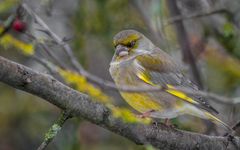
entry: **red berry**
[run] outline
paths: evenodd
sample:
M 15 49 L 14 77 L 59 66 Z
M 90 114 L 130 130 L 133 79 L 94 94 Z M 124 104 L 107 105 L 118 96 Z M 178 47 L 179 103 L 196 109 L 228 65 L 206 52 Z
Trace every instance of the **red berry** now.
M 26 25 L 25 22 L 21 21 L 23 20 L 18 19 L 14 20 L 14 21 L 12 25 L 12 28 L 16 31 L 21 32 L 25 30 L 26 29 Z

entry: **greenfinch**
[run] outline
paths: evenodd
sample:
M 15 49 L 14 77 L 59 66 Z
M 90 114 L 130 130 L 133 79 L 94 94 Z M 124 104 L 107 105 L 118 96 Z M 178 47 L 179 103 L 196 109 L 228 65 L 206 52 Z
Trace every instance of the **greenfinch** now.
M 138 87 L 138 88 L 151 86 L 156 87 L 168 87 L 158 92 L 154 91 L 136 92 L 120 91 L 121 96 L 125 99 L 127 103 L 142 114 L 143 116 L 148 117 L 166 119 L 170 119 L 185 114 L 187 114 L 210 120 L 215 123 L 223 126 L 230 131 L 232 129 L 225 123 L 216 117 L 218 111 L 211 106 L 203 97 L 199 96 L 189 95 L 181 91 L 177 90 L 182 87 L 194 90 L 199 90 L 197 86 L 188 78 L 184 75 L 180 65 L 169 55 L 156 46 L 147 38 L 142 34 L 134 30 L 123 30 L 114 36 L 113 41 L 115 52 L 110 65 L 109 71 L 117 87 Z

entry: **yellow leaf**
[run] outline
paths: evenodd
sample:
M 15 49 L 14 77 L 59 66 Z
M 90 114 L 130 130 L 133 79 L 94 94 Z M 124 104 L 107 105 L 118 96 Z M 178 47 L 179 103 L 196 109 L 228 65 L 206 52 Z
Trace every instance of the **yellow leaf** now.
M 124 119 L 122 120 L 128 123 L 140 123 L 147 124 L 151 123 L 151 118 L 140 118 L 138 117 L 134 114 L 128 109 L 126 108 L 122 108 L 111 106 L 110 108 L 112 111 L 114 117 Z
M 110 97 L 101 91 L 101 90 L 90 83 L 89 83 L 85 77 L 75 72 L 67 70 L 59 69 L 59 71 L 60 75 L 64 78 L 66 82 L 75 86 L 77 90 L 89 95 L 90 96 L 103 103 L 110 103 L 111 101 L 111 97 Z
M 0 45 L 1 45 L 5 48 L 13 47 L 17 49 L 25 55 L 30 56 L 28 55 L 33 55 L 35 51 L 34 49 L 34 45 L 33 44 L 29 44 L 19 40 L 15 38 L 9 34 L 5 34 L 4 36 L 0 38 Z M 2 26 L 1 28 L 0 26 L 0 32 L 4 31 L 3 30 Z

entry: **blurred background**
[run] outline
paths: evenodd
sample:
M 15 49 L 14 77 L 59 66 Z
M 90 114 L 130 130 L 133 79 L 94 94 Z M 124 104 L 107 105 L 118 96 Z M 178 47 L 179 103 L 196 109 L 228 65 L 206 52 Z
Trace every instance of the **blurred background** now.
M 208 100 L 221 113 L 220 118 L 231 126 L 240 120 L 240 52 L 240 4 L 238 0 L 233 1 L 223 0 L 120 0 L 22 0 L 25 4 L 35 12 L 50 28 L 56 34 L 73 49 L 75 56 L 85 69 L 91 73 L 106 80 L 111 80 L 108 70 L 110 61 L 114 51 L 112 39 L 116 33 L 124 29 L 134 29 L 143 33 L 162 49 L 171 55 L 185 66 L 187 74 L 206 91 L 213 92 L 223 96 L 233 98 L 234 101 L 225 102 Z M 59 116 L 60 110 L 54 106 L 34 96 L 0 83 L 0 150 L 16 150 L 36 149 L 44 138 L 44 134 Z M 45 58 L 50 61 L 52 60 L 46 53 L 42 52 L 40 42 L 44 43 L 53 54 L 67 66 L 70 62 L 63 52 L 62 45 L 51 40 L 31 16 L 24 11 L 17 18 L 21 25 L 16 23 L 16 17 L 5 35 L 0 35 L 0 55 L 28 66 L 36 70 L 48 73 L 46 69 L 33 59 L 19 51 L 22 45 L 3 39 L 6 34 L 23 43 L 33 46 L 35 50 L 35 56 Z M 61 131 L 47 149 L 72 150 L 153 150 L 152 146 L 138 146 L 124 138 L 119 136 L 79 118 L 68 120 Z M 181 129 L 212 135 L 223 133 L 222 129 L 209 122 L 194 117 L 184 116 L 172 120 Z M 4 28 L 9 22 L 10 16 L 16 13 L 18 7 L 21 2 L 17 0 L 0 0 L 0 27 Z M 102 90 L 114 98 L 114 105 L 123 106 L 134 112 L 121 98 L 116 90 Z M 192 63 L 197 65 L 197 71 L 200 77 L 196 78 Z M 33 40 L 26 34 L 31 34 L 38 38 Z M 191 50 L 192 55 L 186 54 L 185 50 Z M 188 57 L 194 58 L 193 62 Z

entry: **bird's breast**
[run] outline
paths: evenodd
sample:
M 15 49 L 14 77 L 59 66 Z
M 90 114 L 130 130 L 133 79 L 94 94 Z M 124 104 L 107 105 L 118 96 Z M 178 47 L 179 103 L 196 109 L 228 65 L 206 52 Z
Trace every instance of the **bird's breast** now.
M 134 67 L 132 63 L 114 63 L 116 64 L 111 64 L 110 69 L 110 73 L 113 79 L 117 86 L 137 86 L 139 83 L 138 79 L 136 75 L 136 68 Z
M 118 87 L 137 87 L 146 86 L 146 83 L 142 82 L 136 75 L 136 67 L 132 64 L 113 64 L 115 65 L 111 65 L 110 70 L 111 75 L 115 82 Z M 120 93 L 124 99 L 125 99 L 128 104 L 138 111 L 143 113 L 151 110 L 159 110 L 161 109 L 161 105 L 152 97 L 149 94 L 141 92 L 121 92 L 120 90 Z

